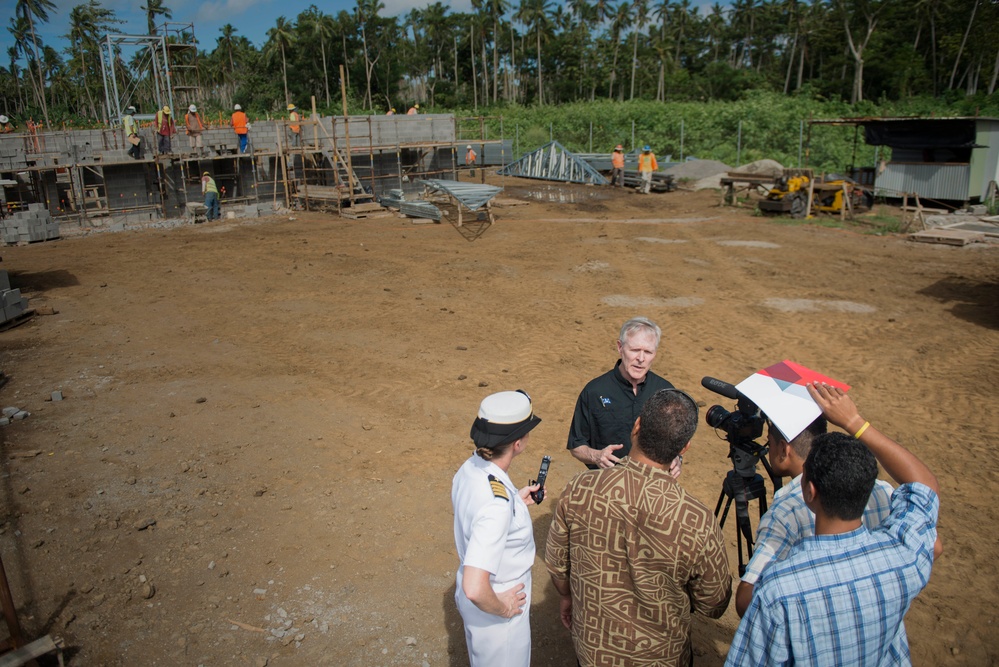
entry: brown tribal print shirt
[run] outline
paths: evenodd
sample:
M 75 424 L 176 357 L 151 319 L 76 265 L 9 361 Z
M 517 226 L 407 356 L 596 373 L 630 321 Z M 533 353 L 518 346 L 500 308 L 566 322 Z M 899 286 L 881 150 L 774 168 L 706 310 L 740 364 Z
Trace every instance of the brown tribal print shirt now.
M 558 580 L 569 580 L 572 602 L 572 638 L 581 667 L 689 665 L 691 660 L 690 621 L 692 611 L 716 619 L 724 613 L 731 597 L 731 576 L 722 534 L 712 513 L 682 488 L 668 472 L 627 458 L 612 469 L 585 471 L 571 480 L 558 500 L 547 541 L 546 562 L 550 574 Z

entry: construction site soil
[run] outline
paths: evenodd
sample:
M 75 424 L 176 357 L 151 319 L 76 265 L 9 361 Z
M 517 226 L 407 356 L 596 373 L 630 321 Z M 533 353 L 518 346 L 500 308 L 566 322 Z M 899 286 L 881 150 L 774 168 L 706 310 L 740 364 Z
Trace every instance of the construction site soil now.
M 463 629 L 453 601 L 456 560 L 450 497 L 451 477 L 472 449 L 467 433 L 481 399 L 491 391 L 527 389 L 543 421 L 510 472 L 518 485 L 535 476 L 542 454 L 552 455 L 549 501 L 531 509 L 538 548 L 531 613 L 534 665 L 575 665 L 569 636 L 557 619 L 557 599 L 543 567 L 544 544 L 556 496 L 581 467 L 564 449 L 574 401 L 585 382 L 613 366 L 618 328 L 627 317 L 645 314 L 661 324 L 665 335 L 654 369 L 706 405 L 733 403 L 700 387 L 705 374 L 736 383 L 762 367 L 788 358 L 848 383 L 864 417 L 917 453 L 940 476 L 943 555 L 905 619 L 916 665 L 993 665 L 999 653 L 995 592 L 999 587 L 998 419 L 999 247 L 918 244 L 899 236 L 753 216 L 748 209 L 719 207 L 718 192 L 676 192 L 659 195 L 509 180 L 491 228 L 411 223 L 396 217 L 355 221 L 315 212 L 89 236 L 3 249 L 1 265 L 35 308 L 58 311 L 0 333 L 0 367 L 11 380 L 0 392 L 0 402 L 32 413 L 0 430 L 2 516 L 0 549 L 27 638 L 48 634 L 64 638 L 69 665 L 249 665 L 466 666 Z M 727 443 L 702 422 L 686 458 L 681 483 L 712 509 L 730 465 Z M 697 665 L 721 666 L 738 621 L 732 608 L 719 620 L 696 619 L 692 630 Z M 736 570 L 735 526 L 731 517 L 724 530 Z

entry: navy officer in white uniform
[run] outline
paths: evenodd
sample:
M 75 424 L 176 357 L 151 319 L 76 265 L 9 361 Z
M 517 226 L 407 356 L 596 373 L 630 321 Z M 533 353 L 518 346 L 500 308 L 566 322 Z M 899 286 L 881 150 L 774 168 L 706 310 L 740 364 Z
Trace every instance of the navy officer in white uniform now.
M 472 667 L 528 667 L 530 663 L 531 641 L 529 618 L 532 567 L 535 557 L 533 528 L 527 507 L 535 503 L 530 494 L 540 488 L 536 485 L 518 489 L 507 474 L 512 460 L 527 448 L 530 431 L 542 420 L 534 415 L 530 397 L 523 391 L 506 391 L 490 395 L 482 401 L 470 435 L 477 449 L 454 476 L 452 487 L 455 541 L 460 563 L 456 577 L 456 604 L 463 619 L 468 652 Z

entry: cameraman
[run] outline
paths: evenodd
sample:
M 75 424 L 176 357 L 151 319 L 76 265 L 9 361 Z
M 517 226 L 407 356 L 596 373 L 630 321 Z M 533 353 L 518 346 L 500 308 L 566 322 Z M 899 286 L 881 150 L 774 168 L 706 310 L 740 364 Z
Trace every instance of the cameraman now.
M 815 514 L 806 506 L 801 486 L 804 463 L 816 438 L 826 432 L 827 422 L 825 416 L 820 416 L 789 443 L 785 440 L 778 429 L 768 419 L 768 440 L 770 465 L 775 476 L 792 476 L 792 481 L 775 492 L 772 505 L 760 520 L 754 552 L 736 591 L 735 605 L 738 615 L 742 618 L 752 599 L 755 585 L 765 568 L 773 562 L 785 559 L 792 547 L 803 539 L 815 535 Z M 889 516 L 893 487 L 879 478 L 874 486 L 862 516 L 863 524 L 869 531 L 877 527 Z M 940 541 L 935 545 L 936 555 L 940 553 Z
M 798 543 L 783 561 L 775 562 L 762 573 L 750 604 L 732 642 L 725 666 L 770 665 L 875 665 L 911 663 L 903 619 L 913 600 L 928 582 L 934 560 L 941 550 L 937 532 L 939 504 L 937 478 L 916 456 L 878 430 L 860 416 L 852 400 L 839 388 L 808 382 L 807 390 L 830 422 L 852 434 L 832 433 L 817 436 L 805 461 L 801 489 L 806 504 L 814 514 L 814 534 Z M 875 486 L 879 463 L 900 486 L 892 493 L 890 514 L 876 530 L 868 531 L 862 524 L 865 498 Z

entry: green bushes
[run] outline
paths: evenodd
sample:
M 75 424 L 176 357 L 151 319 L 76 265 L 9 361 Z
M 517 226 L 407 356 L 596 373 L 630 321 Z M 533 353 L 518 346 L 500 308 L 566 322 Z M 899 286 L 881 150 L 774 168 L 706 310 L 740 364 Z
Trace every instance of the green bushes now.
M 603 100 L 557 106 L 529 107 L 506 106 L 478 112 L 484 115 L 495 115 L 488 123 L 488 137 L 500 137 L 499 115 L 503 118 L 504 138 L 513 140 L 519 129 L 518 148 L 521 154 L 534 150 L 549 141 L 549 127 L 554 138 L 571 150 L 578 152 L 590 152 L 592 122 L 592 152 L 609 152 L 620 142 L 629 150 L 649 143 L 660 157 L 672 155 L 674 161 L 687 156 L 718 160 L 735 167 L 762 158 L 773 159 L 788 167 L 799 166 L 799 139 L 801 160 L 817 170 L 843 172 L 851 166 L 873 165 L 876 148 L 864 144 L 862 131 L 856 135 L 853 126 L 812 125 L 810 142 L 808 120 L 865 116 L 940 115 L 974 115 L 966 100 L 914 99 L 906 103 L 877 104 L 868 101 L 854 107 L 839 100 L 826 100 L 805 95 L 791 96 L 752 90 L 736 101 L 684 102 L 659 103 L 645 100 L 618 102 Z M 980 106 L 999 105 L 998 101 L 979 99 Z M 992 115 L 999 115 L 999 109 L 989 109 Z M 461 110 L 461 114 L 473 115 L 470 110 Z M 741 121 L 741 151 L 739 138 Z

